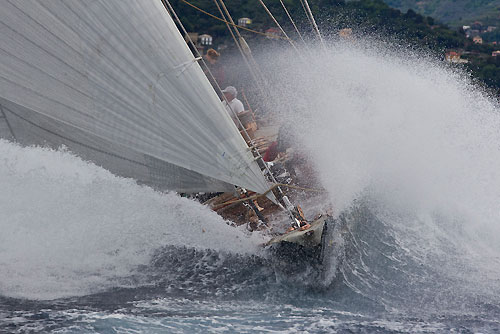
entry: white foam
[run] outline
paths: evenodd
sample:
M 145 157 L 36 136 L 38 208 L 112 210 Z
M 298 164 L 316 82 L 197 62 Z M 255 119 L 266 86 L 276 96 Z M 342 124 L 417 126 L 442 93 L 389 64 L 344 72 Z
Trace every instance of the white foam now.
M 424 252 L 429 256 L 443 253 L 450 266 L 459 266 L 448 250 L 451 243 L 470 258 L 470 264 L 484 274 L 497 267 L 500 256 L 500 137 L 500 109 L 497 102 L 471 81 L 466 73 L 451 69 L 442 61 L 425 54 L 420 54 L 400 48 L 390 48 L 374 41 L 353 39 L 346 42 L 331 42 L 326 51 L 302 50 L 305 62 L 292 51 L 279 56 L 275 55 L 268 59 L 268 66 L 273 69 L 274 81 L 271 85 L 276 91 L 268 109 L 276 110 L 295 127 L 295 133 L 301 137 L 300 145 L 310 156 L 338 214 L 357 198 L 368 197 L 391 212 L 403 213 L 404 218 L 387 222 L 396 230 L 402 230 L 402 245 Z M 426 218 L 431 219 L 430 226 L 425 223 Z M 435 237 L 436 232 L 445 238 Z
M 5 141 L 0 141 L 0 183 L 3 187 L 0 196 L 0 295 L 36 299 L 47 299 L 91 293 L 122 284 L 121 278 L 133 275 L 138 265 L 148 264 L 151 254 L 160 247 L 172 245 L 214 249 L 221 251 L 244 253 L 255 252 L 261 239 L 256 235 L 249 237 L 237 229 L 231 227 L 212 211 L 198 203 L 181 197 L 173 193 L 163 194 L 144 186 L 140 186 L 131 180 L 118 177 L 67 152 L 34 147 L 24 148 Z

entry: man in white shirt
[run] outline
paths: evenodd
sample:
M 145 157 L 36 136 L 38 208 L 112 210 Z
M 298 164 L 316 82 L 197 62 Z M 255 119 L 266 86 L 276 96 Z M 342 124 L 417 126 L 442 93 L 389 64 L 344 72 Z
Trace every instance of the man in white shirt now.
M 237 92 L 236 88 L 232 86 L 228 86 L 221 92 L 225 95 L 225 100 L 223 100 L 223 104 L 231 117 L 237 126 L 239 128 L 239 123 L 236 115 L 238 115 L 244 112 L 244 108 L 243 104 L 237 97 Z

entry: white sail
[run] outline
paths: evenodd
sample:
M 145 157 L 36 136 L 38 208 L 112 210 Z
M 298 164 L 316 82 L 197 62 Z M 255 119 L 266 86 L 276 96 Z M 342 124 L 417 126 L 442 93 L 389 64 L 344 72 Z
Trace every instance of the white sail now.
M 41 0 L 37 1 L 15 0 L 1 0 L 0 5 L 0 102 L 1 110 L 15 139 L 24 143 L 45 141 L 50 144 L 64 144 L 83 156 L 93 160 L 119 174 L 134 177 L 144 182 L 178 191 L 228 191 L 228 185 L 235 184 L 261 193 L 267 190 L 269 186 L 243 140 L 160 0 Z

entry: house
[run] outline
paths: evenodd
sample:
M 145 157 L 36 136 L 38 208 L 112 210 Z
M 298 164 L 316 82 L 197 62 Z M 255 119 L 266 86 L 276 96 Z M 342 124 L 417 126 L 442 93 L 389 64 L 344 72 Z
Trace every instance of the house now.
M 341 29 L 338 34 L 339 34 L 340 37 L 344 38 L 348 38 L 352 36 L 352 29 L 350 28 L 343 28 L 345 29 Z
M 460 58 L 460 54 L 454 51 L 448 51 L 450 52 L 446 52 L 445 56 L 445 60 L 449 62 L 457 62 Z
M 468 61 L 467 59 L 463 59 L 461 58 L 461 54 L 455 51 L 449 51 L 445 53 L 445 60 L 450 63 L 468 63 Z
M 487 32 L 491 32 L 495 30 L 496 30 L 497 27 L 495 26 L 488 26 L 487 28 Z
M 184 37 L 185 40 L 188 45 L 190 45 L 190 40 L 194 43 L 196 48 L 200 54 L 203 54 L 204 48 L 204 46 L 199 43 L 199 34 L 194 32 L 188 32 Z
M 493 51 L 492 54 L 493 57 L 495 57 L 499 56 L 500 58 L 500 50 L 496 50 L 498 51 Z
M 269 39 L 277 39 L 281 38 L 282 34 L 281 30 L 277 28 L 272 27 L 272 28 L 267 29 L 265 32 L 267 36 L 265 36 Z
M 239 18 L 238 21 L 238 25 L 244 27 L 246 27 L 252 23 L 252 20 L 249 18 L 243 17 L 245 18 Z
M 476 44 L 483 44 L 483 40 L 482 37 L 478 36 L 474 36 L 473 38 L 473 42 Z
M 200 44 L 200 45 L 205 46 L 211 46 L 212 44 L 213 39 L 211 35 L 205 34 L 201 34 L 203 35 L 198 36 L 198 40 Z

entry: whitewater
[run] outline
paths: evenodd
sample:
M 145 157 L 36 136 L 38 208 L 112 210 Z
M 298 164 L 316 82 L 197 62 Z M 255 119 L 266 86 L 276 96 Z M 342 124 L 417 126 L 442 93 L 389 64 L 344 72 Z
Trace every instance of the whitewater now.
M 488 333 L 500 331 L 500 113 L 499 103 L 463 71 L 447 66 L 436 57 L 385 43 L 353 38 L 346 41 L 330 41 L 325 50 L 300 50 L 307 60 L 291 51 L 274 50 L 271 56 L 262 55 L 273 89 L 265 105 L 293 127 L 299 144 L 313 161 L 319 182 L 328 192 L 320 204 L 332 208 L 342 228 L 337 247 L 325 263 L 326 275 L 318 275 L 307 268 L 291 273 L 259 247 L 267 237 L 233 227 L 203 205 L 172 193 L 161 193 L 116 176 L 62 148 L 23 147 L 5 140 L 0 141 L 0 231 L 0 332 L 103 333 L 358 333 L 373 332 L 396 333 Z

